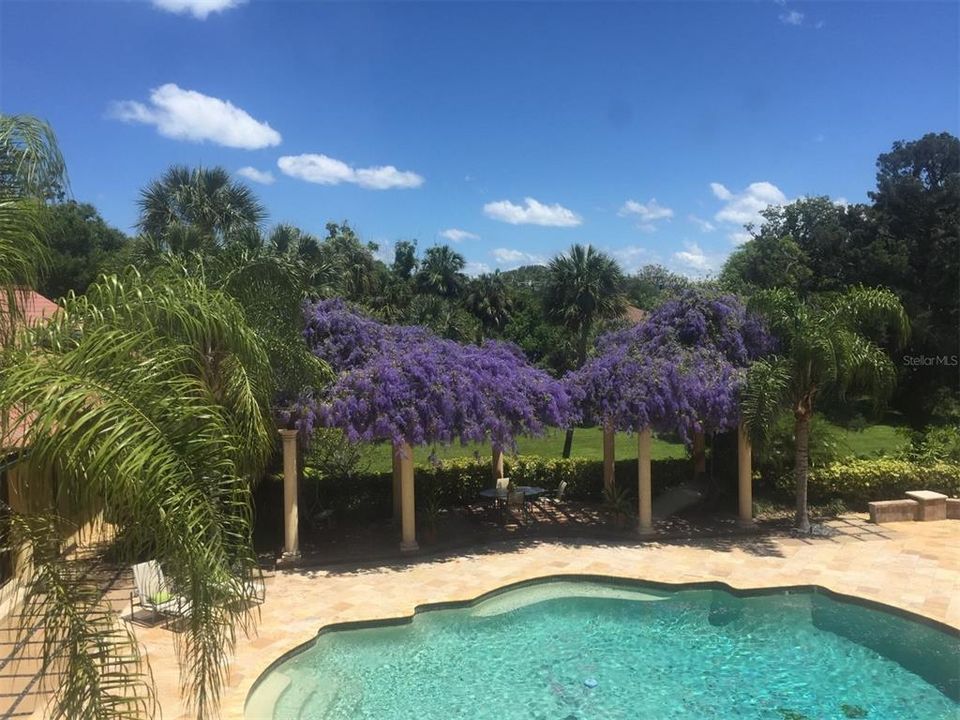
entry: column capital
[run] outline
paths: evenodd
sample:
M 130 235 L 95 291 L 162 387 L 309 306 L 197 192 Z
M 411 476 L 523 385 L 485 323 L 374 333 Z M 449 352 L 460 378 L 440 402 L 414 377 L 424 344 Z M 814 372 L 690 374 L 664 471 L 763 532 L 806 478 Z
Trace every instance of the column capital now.
M 283 439 L 294 439 L 298 436 L 299 431 L 295 429 L 288 429 L 285 428 L 277 430 Z

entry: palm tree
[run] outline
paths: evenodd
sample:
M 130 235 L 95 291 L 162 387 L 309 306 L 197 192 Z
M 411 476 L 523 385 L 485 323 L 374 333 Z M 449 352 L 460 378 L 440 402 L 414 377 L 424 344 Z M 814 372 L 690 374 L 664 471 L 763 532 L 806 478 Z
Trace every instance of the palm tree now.
M 624 311 L 626 300 L 623 290 L 624 277 L 621 269 L 614 259 L 590 246 L 576 245 L 572 246 L 567 254 L 553 258 L 548 267 L 548 276 L 544 297 L 544 307 L 548 319 L 567 328 L 574 335 L 577 369 L 585 363 L 590 336 L 599 321 L 619 317 Z M 572 445 L 573 428 L 567 430 L 562 457 L 569 457 Z
M 428 247 L 420 264 L 417 276 L 417 285 L 422 292 L 445 298 L 453 298 L 458 296 L 462 290 L 465 278 L 462 272 L 465 265 L 465 260 L 463 256 L 446 245 Z
M 749 306 L 765 316 L 781 344 L 781 354 L 759 361 L 750 368 L 743 404 L 744 418 L 761 441 L 778 412 L 791 411 L 794 417 L 796 504 L 795 526 L 802 532 L 809 532 L 810 526 L 807 504 L 808 450 L 810 424 L 817 400 L 831 395 L 843 400 L 848 392 L 856 391 L 872 397 L 879 403 L 892 391 L 896 378 L 896 367 L 874 337 L 887 337 L 893 345 L 902 346 L 909 334 L 909 322 L 898 297 L 886 289 L 857 287 L 837 296 L 802 300 L 789 290 L 777 289 L 759 292 L 751 300 Z
M 190 169 L 184 166 L 173 166 L 158 180 L 154 181 L 141 191 L 139 228 L 144 233 L 174 252 L 209 249 L 243 237 L 243 233 L 257 228 L 266 216 L 266 212 L 251 190 L 242 183 L 233 181 L 227 171 L 220 167 Z
M 494 272 L 481 275 L 469 283 L 464 301 L 465 307 L 480 323 L 479 343 L 493 331 L 501 332 L 509 321 L 513 308 L 513 300 L 509 290 L 498 269 Z
M 49 506 L 25 516 L 0 502 L 0 534 L 6 546 L 31 559 L 14 568 L 25 599 L 19 613 L 23 632 L 43 627 L 41 673 L 56 672 L 49 715 L 62 718 L 152 717 L 156 710 L 149 668 L 132 631 L 115 614 L 76 554 L 64 555 L 61 540 L 64 525 L 100 509 L 117 531 L 115 546 L 120 559 L 154 557 L 162 563 L 192 607 L 179 646 L 185 697 L 193 698 L 199 718 L 213 716 L 224 677 L 224 663 L 240 628 L 246 628 L 249 589 L 244 580 L 257 571 L 251 536 L 251 479 L 259 475 L 274 440 L 268 406 L 272 385 L 266 351 L 235 300 L 180 272 L 147 281 L 133 270 L 124 277 L 103 278 L 82 297 L 68 296 L 50 323 L 11 336 L 0 381 L 0 416 L 24 433 L 24 450 L 17 459 L 30 475 L 56 471 L 56 497 L 31 499 Z M 4 289 L 29 285 L 36 276 L 43 246 L 34 220 L 39 194 L 30 188 L 66 184 L 55 139 L 48 126 L 30 117 L 0 118 L 0 156 L 19 158 L 0 173 L 0 283 Z M 17 303 L 10 302 L 5 320 L 16 320 Z M 69 508 L 70 518 L 62 518 L 54 508 Z
M 42 237 L 40 218 L 42 203 L 51 187 L 66 187 L 63 160 L 51 128 L 44 122 L 28 115 L 11 116 L 0 114 L 0 348 L 10 343 L 15 327 L 21 324 L 23 291 L 35 286 L 46 258 L 46 247 Z
M 58 671 L 52 702 L 56 716 L 73 718 L 140 717 L 152 714 L 152 685 L 134 636 L 115 616 L 73 556 L 62 556 L 56 531 L 63 521 L 51 508 L 68 507 L 75 513 L 101 509 L 116 530 L 115 549 L 120 559 L 157 558 L 192 608 L 179 641 L 184 696 L 193 699 L 198 718 L 213 716 L 224 677 L 224 664 L 248 615 L 249 590 L 242 581 L 258 571 L 252 544 L 252 480 L 261 473 L 274 439 L 269 411 L 271 380 L 266 352 L 235 300 L 186 277 L 147 281 L 133 270 L 123 277 L 102 278 L 83 297 L 68 296 L 51 323 L 20 335 L 14 363 L 0 379 L 0 414 L 16 407 L 28 410 L 19 420 L 29 452 L 20 457 L 33 474 L 54 468 L 58 480 L 50 511 L 22 517 L 6 507 L 5 518 L 17 546 L 30 548 L 33 570 L 21 578 L 26 590 L 24 623 L 45 628 L 42 672 Z

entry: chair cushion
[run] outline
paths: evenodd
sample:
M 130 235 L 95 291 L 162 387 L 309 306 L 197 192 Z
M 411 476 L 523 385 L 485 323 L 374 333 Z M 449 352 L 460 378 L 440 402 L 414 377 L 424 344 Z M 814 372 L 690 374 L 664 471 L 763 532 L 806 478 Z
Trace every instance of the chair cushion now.
M 174 599 L 174 596 L 168 592 L 162 591 L 153 594 L 148 597 L 148 601 L 152 604 L 156 605 L 160 605 Z

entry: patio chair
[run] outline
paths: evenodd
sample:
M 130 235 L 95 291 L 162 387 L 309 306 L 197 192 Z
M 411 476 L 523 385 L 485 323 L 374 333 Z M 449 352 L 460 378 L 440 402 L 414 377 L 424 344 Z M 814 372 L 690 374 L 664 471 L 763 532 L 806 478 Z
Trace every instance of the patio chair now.
M 513 491 L 508 493 L 506 500 L 507 511 L 510 511 L 519 508 L 522 517 L 526 517 L 528 511 L 526 505 L 524 491 Z
M 558 504 L 563 502 L 565 497 L 565 492 L 568 485 L 567 481 L 564 480 L 559 483 L 557 489 L 542 496 L 541 499 L 553 504 Z
M 168 618 L 188 616 L 190 612 L 190 605 L 187 600 L 172 593 L 170 588 L 157 561 L 152 560 L 137 564 L 132 567 L 137 604 L 142 608 L 153 612 L 155 616 L 164 616 Z M 134 611 L 135 605 L 133 594 L 131 594 L 131 615 Z

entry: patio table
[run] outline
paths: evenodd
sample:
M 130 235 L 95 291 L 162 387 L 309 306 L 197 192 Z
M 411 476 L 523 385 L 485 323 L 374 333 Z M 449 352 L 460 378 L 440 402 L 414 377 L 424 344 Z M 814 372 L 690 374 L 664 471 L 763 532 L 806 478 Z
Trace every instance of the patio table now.
M 516 492 L 522 492 L 525 500 L 528 498 L 536 498 L 546 493 L 547 489 L 536 486 L 516 486 L 512 489 Z M 488 499 L 497 499 L 498 497 L 505 500 L 505 493 L 498 496 L 496 488 L 487 488 L 478 493 L 480 497 Z

